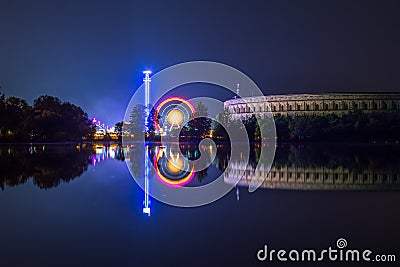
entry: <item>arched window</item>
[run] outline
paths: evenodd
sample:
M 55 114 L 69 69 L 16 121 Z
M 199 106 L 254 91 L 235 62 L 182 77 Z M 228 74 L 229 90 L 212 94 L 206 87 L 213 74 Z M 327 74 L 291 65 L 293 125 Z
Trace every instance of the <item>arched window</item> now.
M 361 102 L 361 108 L 362 110 L 366 110 L 367 108 L 367 106 L 365 102 L 363 102 L 365 101 Z
M 394 110 L 398 109 L 398 105 L 397 105 L 396 101 L 392 101 L 391 106 L 392 109 Z

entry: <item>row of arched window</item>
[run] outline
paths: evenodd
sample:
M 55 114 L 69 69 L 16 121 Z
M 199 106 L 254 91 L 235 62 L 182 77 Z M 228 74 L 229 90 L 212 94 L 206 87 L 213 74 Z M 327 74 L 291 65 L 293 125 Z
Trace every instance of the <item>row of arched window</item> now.
M 269 106 L 268 104 L 260 104 L 252 106 L 243 106 L 245 105 L 237 106 L 233 106 L 233 112 L 236 113 L 265 112 L 270 111 L 274 112 L 289 111 L 321 111 L 344 110 L 396 110 L 400 109 L 399 101 L 377 101 L 333 101 L 325 102 L 323 101 L 315 103 L 300 102 L 289 102 L 285 104 L 277 104 L 273 103 Z
M 267 174 L 261 171 L 254 173 L 254 170 L 248 169 L 244 173 L 245 177 L 257 176 L 264 177 L 268 179 L 277 180 L 275 179 L 284 180 L 310 180 L 328 180 L 332 179 L 336 181 L 343 179 L 343 181 L 348 181 L 352 180 L 353 182 L 362 183 L 395 183 L 400 184 L 400 173 L 365 173 L 343 172 L 337 173 L 339 172 L 283 172 L 272 170 Z M 239 171 L 233 170 L 226 175 L 236 176 L 236 173 L 243 174 L 243 171 L 237 170 Z

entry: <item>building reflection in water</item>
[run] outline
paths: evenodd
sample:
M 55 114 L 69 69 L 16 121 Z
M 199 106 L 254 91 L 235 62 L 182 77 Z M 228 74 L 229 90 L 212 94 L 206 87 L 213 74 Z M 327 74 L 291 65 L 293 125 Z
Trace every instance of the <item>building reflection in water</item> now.
M 224 181 L 227 183 L 233 183 L 239 174 L 246 170 L 238 184 L 240 186 L 250 186 L 253 181 L 262 181 L 261 188 L 280 189 L 305 190 L 400 190 L 400 159 L 398 153 L 398 146 L 372 145 L 368 146 L 354 145 L 321 145 L 282 145 L 277 148 L 274 162 L 270 170 L 266 169 L 262 159 L 257 158 L 258 150 L 256 146 L 253 151 L 253 161 L 247 162 L 239 160 L 233 160 L 232 167 L 224 173 Z M 260 167 L 256 170 L 256 160 L 260 160 Z

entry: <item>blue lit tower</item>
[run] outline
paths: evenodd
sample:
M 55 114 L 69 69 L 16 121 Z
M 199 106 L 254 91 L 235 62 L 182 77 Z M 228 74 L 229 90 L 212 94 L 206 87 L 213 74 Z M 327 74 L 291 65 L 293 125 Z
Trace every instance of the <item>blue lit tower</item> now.
M 143 213 L 148 214 L 146 215 L 150 216 L 150 209 L 149 188 L 149 169 L 151 165 L 150 163 L 149 165 L 149 146 L 145 144 L 145 158 L 144 156 L 145 164 L 145 171 L 144 192 L 143 209 Z M 143 80 L 145 84 L 145 114 L 146 114 L 145 118 L 145 122 L 146 132 L 148 132 L 149 128 L 148 121 L 148 117 L 150 112 L 149 108 L 150 100 L 150 81 L 151 81 L 150 77 L 151 71 L 147 70 L 142 72 L 145 74 L 145 78 Z
M 145 78 L 143 79 L 145 86 L 145 107 L 146 119 L 145 124 L 146 128 L 146 132 L 148 132 L 149 128 L 148 123 L 148 117 L 150 112 L 149 108 L 150 100 L 150 84 L 151 80 L 150 77 L 151 71 L 149 70 L 143 71 L 143 73 L 144 75 L 145 73 Z

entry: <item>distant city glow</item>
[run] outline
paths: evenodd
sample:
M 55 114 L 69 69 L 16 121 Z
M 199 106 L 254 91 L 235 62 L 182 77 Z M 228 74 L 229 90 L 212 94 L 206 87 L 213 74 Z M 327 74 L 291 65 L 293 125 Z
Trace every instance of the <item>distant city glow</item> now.
M 118 138 L 118 136 L 115 131 L 115 127 L 111 127 L 107 125 L 104 123 L 102 123 L 94 117 L 91 121 L 92 121 L 92 123 L 95 127 L 94 139 L 97 140 L 103 140 L 107 134 L 112 140 L 117 140 Z

